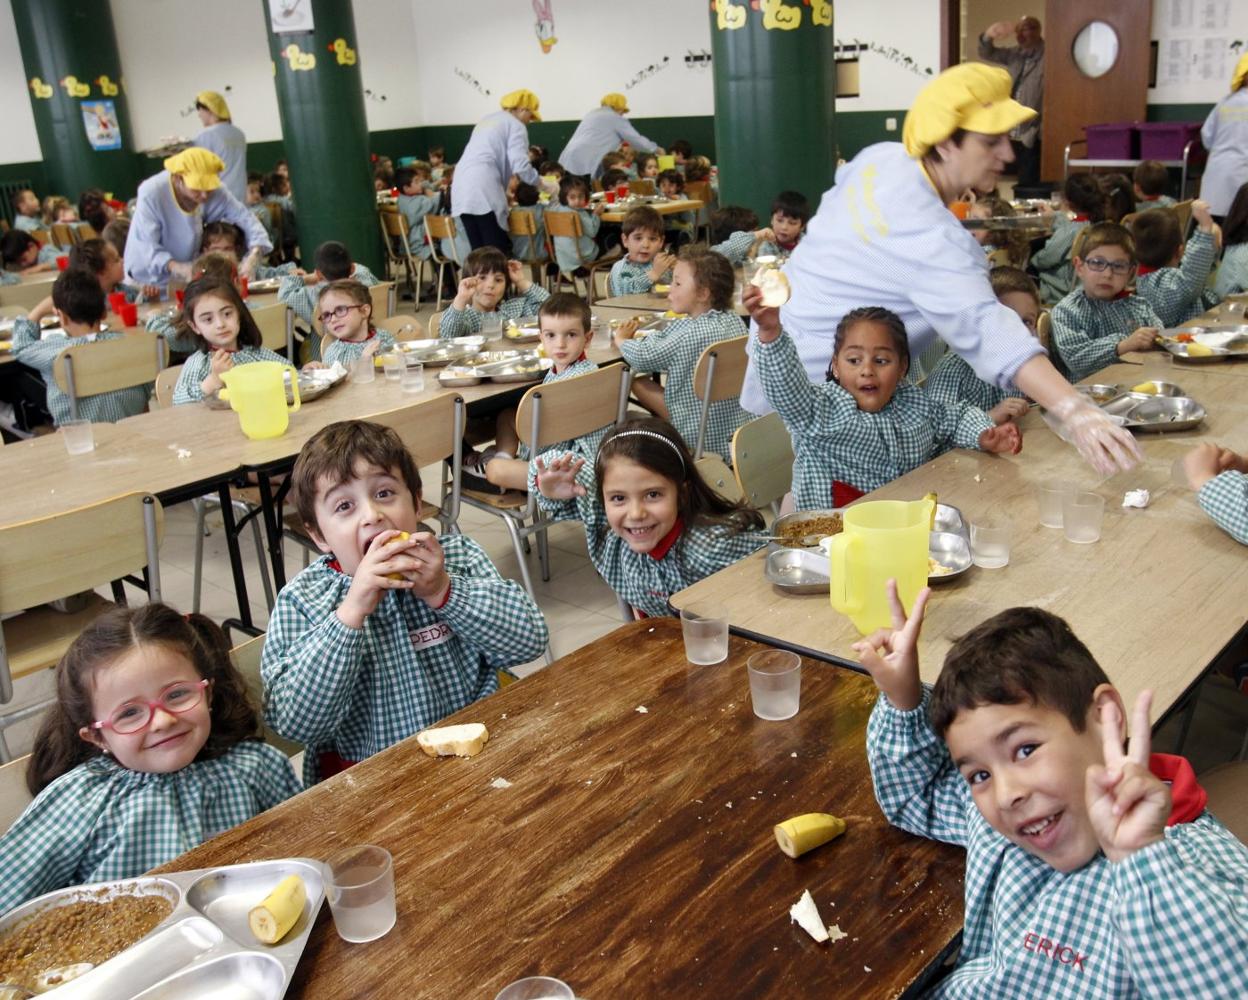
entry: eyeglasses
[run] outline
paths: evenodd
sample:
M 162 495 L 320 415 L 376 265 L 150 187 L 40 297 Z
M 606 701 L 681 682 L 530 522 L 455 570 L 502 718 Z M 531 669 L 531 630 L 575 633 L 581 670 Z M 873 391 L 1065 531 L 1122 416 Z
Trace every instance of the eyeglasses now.
M 164 690 L 157 701 L 148 702 L 140 701 L 127 703 L 118 709 L 106 720 L 94 721 L 89 728 L 96 730 L 107 728 L 119 735 L 132 735 L 145 729 L 151 724 L 156 708 L 173 715 L 185 714 L 199 705 L 204 699 L 204 691 L 212 682 L 206 678 L 196 682 L 177 682 Z
M 1128 261 L 1109 261 L 1103 258 L 1097 257 L 1084 260 L 1085 267 L 1096 273 L 1101 273 L 1107 269 L 1116 275 L 1124 275 L 1130 272 L 1134 264 Z
M 332 318 L 336 318 L 340 319 L 344 317 L 352 310 L 363 308 L 363 304 L 356 304 L 352 305 L 339 305 L 332 310 L 320 313 L 317 317 L 322 324 L 326 323 Z

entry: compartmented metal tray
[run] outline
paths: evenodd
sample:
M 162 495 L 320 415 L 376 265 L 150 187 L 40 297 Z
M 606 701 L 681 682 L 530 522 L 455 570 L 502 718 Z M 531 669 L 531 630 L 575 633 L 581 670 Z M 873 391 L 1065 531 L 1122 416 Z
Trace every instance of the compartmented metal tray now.
M 432 340 L 426 339 L 396 342 L 396 350 L 401 351 L 408 359 L 419 362 L 428 367 L 435 367 L 464 361 L 477 353 L 484 342 L 484 338 L 457 338 L 453 340 Z
M 552 362 L 532 351 L 500 351 L 480 353 L 466 359 L 466 363 L 453 366 L 439 374 L 439 382 L 447 387 L 476 385 L 485 379 L 500 383 L 532 381 L 543 377 L 545 372 L 551 367 Z
M 1201 362 L 1248 356 L 1248 323 L 1215 323 L 1164 330 L 1159 338 L 1160 346 L 1174 356 L 1190 362 Z M 1204 349 L 1197 354 L 1190 352 L 1194 343 Z M 1181 336 L 1190 338 L 1190 342 L 1177 339 Z
M 828 558 L 817 550 L 798 548 L 780 548 L 767 554 L 765 565 L 765 578 L 783 592 L 795 594 L 828 594 L 830 581 Z
M 277 1000 L 284 996 L 325 896 L 321 862 L 306 858 L 293 858 L 150 876 L 59 890 L 25 903 L 0 919 L 0 936 L 44 910 L 81 901 L 125 895 L 160 895 L 174 905 L 171 914 L 135 945 L 53 991 L 58 1000 L 174 1000 L 204 1000 L 228 996 L 233 1000 Z M 248 914 L 285 876 L 298 874 L 308 889 L 303 913 L 282 941 L 273 946 L 258 943 L 248 929 Z
M 950 531 L 932 531 L 929 537 L 929 584 L 935 585 L 951 581 L 966 572 L 972 564 L 972 558 L 969 541 L 965 533 Z M 937 566 L 944 568 L 937 572 Z
M 540 337 L 539 317 L 535 316 L 526 316 L 506 323 L 503 330 L 503 336 L 506 340 L 516 343 L 529 343 L 538 341 Z
M 1143 432 L 1168 432 L 1188 430 L 1197 427 L 1205 418 L 1207 410 L 1199 403 L 1189 397 L 1157 395 L 1127 392 L 1103 405 L 1102 409 L 1111 415 L 1123 418 L 1125 427 Z
M 1099 406 L 1121 395 L 1123 391 L 1123 386 L 1119 384 L 1106 384 L 1096 383 L 1075 386 L 1076 391 L 1087 397 L 1095 404 Z
M 281 278 L 267 278 L 248 282 L 248 293 L 252 293 L 265 294 L 277 292 L 281 283 Z

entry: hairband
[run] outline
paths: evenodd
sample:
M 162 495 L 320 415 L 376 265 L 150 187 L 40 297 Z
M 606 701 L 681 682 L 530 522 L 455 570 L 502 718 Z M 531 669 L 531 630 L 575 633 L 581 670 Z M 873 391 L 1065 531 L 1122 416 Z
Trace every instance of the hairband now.
M 686 470 L 684 459 L 680 447 L 667 437 L 654 431 L 643 429 L 631 429 L 616 433 L 611 440 L 627 436 L 646 436 L 661 441 L 669 447 L 677 454 L 682 466 L 682 472 Z

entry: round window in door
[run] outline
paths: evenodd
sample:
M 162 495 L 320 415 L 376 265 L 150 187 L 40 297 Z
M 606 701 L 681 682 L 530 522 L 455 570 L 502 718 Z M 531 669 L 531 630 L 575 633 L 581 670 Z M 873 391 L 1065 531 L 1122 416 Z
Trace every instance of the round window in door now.
M 1116 32 L 1112 26 L 1102 21 L 1092 21 L 1083 27 L 1076 36 L 1072 48 L 1073 60 L 1080 71 L 1090 78 L 1097 78 L 1103 76 L 1115 65 L 1119 51 L 1119 40 Z

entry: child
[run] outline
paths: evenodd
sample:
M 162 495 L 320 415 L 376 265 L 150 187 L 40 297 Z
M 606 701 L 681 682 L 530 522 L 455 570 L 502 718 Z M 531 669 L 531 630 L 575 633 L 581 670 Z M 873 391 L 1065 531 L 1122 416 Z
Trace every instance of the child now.
M 294 257 L 298 241 L 297 220 L 290 181 L 288 175 L 274 171 L 265 178 L 261 189 L 266 205 L 276 205 L 281 211 L 281 248 L 283 256 L 289 259 Z
M 1064 202 L 1073 215 L 1060 213 L 1055 217 L 1053 232 L 1043 247 L 1032 256 L 1030 264 L 1037 273 L 1043 301 L 1055 303 L 1071 292 L 1076 282 L 1071 261 L 1071 248 L 1078 233 L 1091 223 L 1103 221 L 1105 214 L 1104 198 L 1095 177 L 1087 174 L 1073 174 L 1066 180 L 1063 191 Z
M 1161 162 L 1154 160 L 1145 160 L 1136 165 L 1133 172 L 1133 189 L 1136 200 L 1135 211 L 1172 206 L 1176 201 L 1165 193 L 1169 180 L 1168 170 Z
M 727 205 L 716 210 L 711 216 L 711 237 L 714 249 L 725 256 L 730 256 L 726 251 L 728 242 L 734 234 L 748 231 L 754 236 L 761 232 L 765 234 L 768 230 L 759 230 L 759 218 L 757 213 L 745 206 Z
M 1241 544 L 1248 545 L 1248 456 L 1241 455 L 1212 443 L 1206 443 L 1197 446 L 1184 457 L 1184 467 L 1189 485 L 1197 494 L 1199 504 L 1218 526 Z
M 673 157 L 677 169 L 682 169 L 688 159 L 692 157 L 693 153 L 691 144 L 687 140 L 681 139 L 677 139 L 670 145 L 669 150 Z
M 99 188 L 89 188 L 80 193 L 78 205 L 78 216 L 97 232 L 102 233 L 105 227 L 112 221 L 118 217 L 117 210 L 107 196 L 106 192 Z
M 424 219 L 426 215 L 437 210 L 439 199 L 438 193 L 431 183 L 432 174 L 429 165 L 420 160 L 408 166 L 399 168 L 396 172 L 394 180 L 399 192 L 397 207 L 407 223 L 409 234 L 409 252 L 420 260 L 429 259 L 432 251 L 425 238 Z
M 204 225 L 200 252 L 202 256 L 212 254 L 223 254 L 231 260 L 236 270 L 247 255 L 247 238 L 242 229 L 232 223 L 224 221 L 214 221 Z M 274 266 L 255 264 L 249 277 L 254 280 L 263 280 L 304 274 L 292 260 L 280 265 Z
M 1100 176 L 1098 180 L 1105 203 L 1105 221 L 1120 223 L 1122 219 L 1135 211 L 1135 196 L 1132 180 L 1123 173 L 1113 173 Z
M 994 230 L 986 229 L 972 229 L 971 234 L 983 248 L 988 259 L 990 267 L 1009 266 L 1017 268 L 1025 265 L 1029 251 L 1029 242 L 1024 231 L 1013 229 Z M 1011 217 L 1016 214 L 1012 204 L 998 197 L 993 196 L 977 200 L 968 209 L 968 218 L 981 219 Z
M 57 195 L 50 195 L 43 200 L 42 207 L 42 217 L 45 227 L 49 228 L 55 224 L 76 225 L 79 221 L 76 210 L 66 197 Z
M 280 235 L 275 229 L 273 218 L 268 206 L 264 201 L 262 190 L 264 178 L 259 172 L 251 171 L 247 173 L 247 185 L 245 199 L 245 204 L 260 223 L 272 242 Z
M 136 288 L 124 287 L 124 266 L 122 257 L 113 246 L 102 238 L 93 238 L 74 246 L 69 252 L 69 268 L 87 270 L 95 276 L 106 296 L 115 290 L 127 292 L 127 301 L 135 301 L 140 291 Z
M 548 258 L 546 243 L 545 212 L 547 211 L 540 202 L 540 193 L 536 187 L 523 181 L 516 184 L 515 197 L 517 209 L 528 213 L 533 217 L 535 232 L 533 236 L 517 235 L 511 236 L 513 256 L 522 261 L 536 260 L 545 262 Z
M 487 316 L 497 316 L 500 322 L 536 315 L 540 306 L 549 296 L 549 291 L 532 281 L 527 267 L 518 261 L 507 259 L 496 247 L 480 247 L 470 253 L 464 261 L 461 279 L 454 299 L 443 315 L 439 329 L 439 337 L 444 340 L 479 333 L 483 327 Z
M 327 283 L 351 278 L 367 286 L 377 285 L 378 280 L 366 266 L 353 262 L 349 251 L 345 244 L 337 241 L 328 241 L 317 247 L 314 256 L 315 270 L 311 273 L 290 274 L 282 278 L 278 291 L 278 301 L 284 302 L 311 328 L 320 292 Z
M 1017 390 L 1005 390 L 979 379 L 969 364 L 953 351 L 948 351 L 924 381 L 923 388 L 937 402 L 948 405 L 965 402 L 985 411 L 996 425 L 1026 415 L 1030 408 L 1025 395 Z M 993 268 L 990 277 L 994 293 L 1002 304 L 1013 310 L 1032 334 L 1036 336 L 1040 307 L 1038 290 L 1029 276 L 1018 268 L 1005 266 Z
M 1128 750 L 1123 752 L 1126 718 L 1122 696 L 1064 620 L 1038 608 L 1013 608 L 997 614 L 954 642 L 934 689 L 920 684 L 916 646 L 928 590 L 922 590 L 908 618 L 890 585 L 895 626 L 854 645 L 880 692 L 867 729 L 867 752 L 877 799 L 890 822 L 914 834 L 966 848 L 964 936 L 956 967 L 932 992 L 939 997 L 1224 997 L 1248 995 L 1248 966 L 1241 960 L 1244 931 L 1243 887 L 1248 879 L 1248 852 L 1205 808 L 1207 797 L 1184 758 L 1150 754 L 1148 690 L 1135 701 Z
M 592 316 L 589 307 L 579 296 L 569 293 L 556 293 L 542 303 L 538 315 L 543 353 L 554 362 L 542 383 L 550 383 L 596 371 L 598 366 L 586 357 L 586 351 L 593 337 Z M 465 466 L 464 474 L 466 484 L 470 473 L 477 478 L 484 476 L 486 483 L 504 490 L 526 490 L 528 486 L 529 460 L 528 448 L 520 443 L 515 427 L 516 409 L 510 408 L 498 414 L 496 445 L 476 458 L 471 469 Z M 560 453 L 574 449 L 580 454 L 592 458 L 607 427 L 572 441 L 552 445 L 548 450 Z M 478 482 L 469 484 L 474 489 L 483 485 Z
M 0 255 L 5 271 L 17 277 L 57 270 L 56 258 L 63 253 L 60 249 L 51 245 L 43 246 L 28 232 L 15 229 L 5 233 L 0 238 Z M 10 279 L 7 283 L 15 283 Z
M 396 343 L 388 330 L 375 328 L 372 321 L 372 302 L 368 288 L 358 281 L 347 279 L 330 283 L 322 288 L 318 301 L 318 313 L 322 328 L 335 339 L 324 351 L 323 362 L 328 366 L 338 363 L 347 368 L 361 358 L 392 350 Z
M 702 352 L 713 343 L 745 335 L 745 325 L 733 310 L 734 272 L 725 257 L 703 247 L 688 247 L 682 250 L 674 267 L 669 300 L 671 310 L 686 317 L 672 320 L 665 328 L 642 339 L 635 339 L 636 322 L 625 323 L 613 333 L 622 357 L 636 373 L 666 372 L 663 388 L 647 378 L 634 381 L 633 391 L 644 407 L 670 421 L 692 449 L 696 444 L 702 404 L 694 392 L 693 377 Z M 704 451 L 729 459 L 732 434 L 750 418 L 734 397 L 711 403 L 705 435 Z
M 605 436 L 592 463 L 572 453 L 549 452 L 534 461 L 529 488 L 539 494 L 539 504 L 557 519 L 579 517 L 584 523 L 588 549 L 594 567 L 618 595 L 643 616 L 672 616 L 669 596 L 749 555 L 765 544 L 763 519 L 755 509 L 726 500 L 707 486 L 694 465 L 692 456 L 674 428 L 663 420 L 642 417 L 614 427 Z
M 667 235 L 677 247 L 692 242 L 696 224 L 694 212 L 682 212 L 663 216 Z M 679 200 L 684 198 L 685 178 L 679 170 L 664 170 L 658 175 L 657 184 L 660 195 L 667 200 Z
M 606 207 L 606 202 L 599 200 L 591 210 L 589 185 L 582 176 L 568 175 L 560 182 L 559 203 L 546 209 L 548 213 L 565 212 L 575 212 L 580 216 L 582 236 L 579 241 L 568 237 L 553 237 L 555 257 L 560 270 L 566 274 L 572 274 L 582 267 L 582 262 L 588 263 L 597 259 L 600 250 L 596 241 L 601 225 L 601 216 Z
M 626 172 L 618 168 L 611 168 L 604 171 L 599 179 L 600 185 L 602 191 L 610 191 L 618 189 L 622 185 L 626 186 L 629 182 L 629 178 Z
M 113 254 L 123 263 L 123 275 L 125 247 L 131 222 L 124 217 L 111 220 L 100 233 L 100 239 L 111 248 L 112 252 L 107 255 L 107 261 L 111 261 Z M 126 292 L 127 301 L 135 303 L 159 301 L 162 296 L 162 289 L 156 285 L 133 285 L 123 280 L 119 280 L 110 287 L 105 287 L 106 294 L 113 290 Z M 103 275 L 105 258 L 103 254 L 92 255 L 97 258 L 93 262 L 84 257 L 83 261 L 99 276 Z M 75 253 L 71 249 L 69 267 L 75 267 Z M 88 239 L 83 246 L 94 243 Z
M 1206 294 L 1205 285 L 1217 256 L 1219 231 L 1214 223 L 1207 202 L 1194 200 L 1191 206 L 1192 217 L 1198 228 L 1184 247 L 1178 218 L 1173 210 L 1163 208 L 1147 209 L 1135 216 L 1130 228 L 1139 261 L 1136 282 L 1136 294 L 1149 302 L 1165 327 L 1174 327 L 1203 312 L 1218 302 L 1212 290 Z
M 1021 448 L 1021 431 L 1014 423 L 995 424 L 984 411 L 966 402 L 943 404 L 906 380 L 910 360 L 908 339 L 901 319 L 889 310 L 868 306 L 846 313 L 837 326 L 828 381 L 820 386 L 810 382 L 792 341 L 780 328 L 778 308 L 762 308 L 759 288 L 750 285 L 742 299 L 758 327 L 753 357 L 768 404 L 776 409 L 791 434 L 795 454 L 792 488 L 797 510 L 839 508 L 920 466 L 950 447 L 975 448 L 991 453 L 1016 454 Z
M 38 319 L 17 318 L 13 331 L 13 352 L 16 360 L 39 372 L 47 388 L 47 408 L 58 425 L 71 418 L 70 398 L 59 387 L 54 377 L 54 363 L 58 355 L 80 337 L 100 341 L 120 338 L 127 335 L 121 332 L 98 332 L 106 311 L 106 297 L 95 275 L 85 270 L 70 269 L 60 274 L 52 285 L 52 303 L 67 337 L 51 336 L 42 340 Z M 77 418 L 95 422 L 113 422 L 145 411 L 152 388 L 150 383 L 77 398 Z
M 635 161 L 636 172 L 639 179 L 647 179 L 653 181 L 657 178 L 659 173 L 657 155 L 654 153 L 639 153 Z
M 1215 279 L 1214 292 L 1217 299 L 1223 299 L 1230 295 L 1248 291 L 1248 182 L 1240 186 L 1224 220 L 1223 235 L 1225 250 Z
M 196 349 L 183 365 L 173 393 L 173 405 L 196 402 L 220 390 L 224 384 L 220 375 L 236 366 L 259 361 L 275 361 L 285 365 L 286 359 L 261 345 L 262 337 L 254 319 L 233 285 L 229 282 L 200 277 L 187 286 L 182 314 L 184 318 L 178 333 L 189 334 Z
M 768 256 L 785 257 L 795 249 L 804 232 L 804 228 L 810 217 L 809 201 L 799 191 L 782 191 L 773 200 L 770 227 L 748 232 L 754 227 L 742 227 L 742 231 L 736 231 L 712 248 L 727 257 L 734 265 L 738 265 L 751 256 Z
M 549 631 L 539 610 L 516 582 L 503 579 L 478 544 L 463 534 L 435 536 L 420 525 L 421 480 L 412 457 L 393 429 L 362 421 L 333 423 L 315 434 L 301 450 L 291 477 L 293 502 L 309 533 L 324 555 L 300 573 L 280 591 L 269 626 L 261 665 L 267 719 L 276 732 L 306 744 L 305 776 L 309 784 L 366 758 L 498 689 L 497 671 L 535 659 L 546 646 Z
M 610 171 L 618 171 L 623 174 L 626 181 L 628 173 L 627 167 L 628 159 L 623 153 L 617 150 L 612 150 L 603 155 L 598 172 L 600 177 Z M 603 190 L 613 189 L 615 185 L 608 187 L 604 181 Z
M 39 199 L 31 189 L 20 189 L 11 195 L 11 204 L 14 214 L 14 228 L 19 231 L 30 232 L 44 228 Z
M 1143 296 L 1124 294 L 1134 271 L 1136 260 L 1134 243 L 1129 232 L 1121 225 L 1105 222 L 1088 227 L 1075 249 L 1074 268 L 1081 285 L 1055 306 L 1051 312 L 1054 361 L 1072 382 L 1077 382 L 1116 361 L 1122 354 L 1153 349 L 1158 331 L 1165 325 Z
M 664 233 L 662 217 L 650 206 L 641 206 L 628 210 L 622 224 L 622 240 L 626 255 L 612 266 L 608 279 L 609 296 L 617 296 L 650 292 L 655 284 L 663 281 L 676 260 L 675 256 L 663 251 Z
M 440 181 L 446 168 L 445 157 L 445 149 L 441 146 L 435 146 L 428 149 L 427 160 L 430 166 L 431 179 L 436 182 Z
M 56 667 L 58 699 L 42 723 L 27 772 L 27 784 L 35 798 L 0 841 L 0 913 L 47 892 L 75 885 L 136 877 L 298 793 L 301 787 L 284 754 L 260 740 L 260 718 L 248 695 L 246 683 L 231 662 L 227 636 L 209 619 L 199 614 L 182 615 L 166 605 L 157 603 L 108 609 L 85 628 Z

